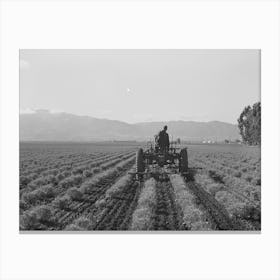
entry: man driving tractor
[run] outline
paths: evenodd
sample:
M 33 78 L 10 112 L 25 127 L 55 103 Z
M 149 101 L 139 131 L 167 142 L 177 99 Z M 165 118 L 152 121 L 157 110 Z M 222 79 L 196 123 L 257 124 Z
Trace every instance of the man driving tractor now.
M 167 132 L 166 132 L 168 127 L 167 126 L 166 124 L 163 129 L 163 130 L 160 131 L 158 135 L 158 145 L 161 152 L 167 152 L 169 149 L 170 144 L 169 141 L 169 136 Z
M 169 138 L 167 131 L 167 125 L 165 125 L 163 129 L 159 133 L 155 135 L 154 145 L 150 140 L 146 149 L 141 148 L 140 147 L 136 153 L 136 172 L 133 174 L 136 174 L 138 180 L 142 180 L 144 176 L 155 176 L 156 179 L 159 173 L 161 175 L 163 170 L 159 171 L 155 165 L 156 164 L 160 167 L 175 169 L 178 170 L 174 173 L 179 172 L 185 176 L 188 171 L 188 155 L 186 147 L 180 147 L 174 146 L 175 142 L 170 143 Z

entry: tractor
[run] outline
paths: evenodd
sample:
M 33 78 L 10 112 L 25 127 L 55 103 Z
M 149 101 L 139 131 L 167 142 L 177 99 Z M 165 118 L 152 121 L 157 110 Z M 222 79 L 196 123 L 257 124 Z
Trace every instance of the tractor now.
M 180 173 L 185 177 L 189 174 L 188 159 L 188 153 L 186 147 L 182 148 L 177 145 L 180 144 L 180 138 L 176 141 L 171 141 L 168 149 L 161 150 L 159 146 L 157 136 L 155 136 L 154 142 L 150 141 L 148 142 L 146 148 L 139 148 L 136 154 L 136 172 L 134 172 L 137 180 L 143 180 L 144 176 L 151 176 L 158 180 L 168 180 L 168 174 Z

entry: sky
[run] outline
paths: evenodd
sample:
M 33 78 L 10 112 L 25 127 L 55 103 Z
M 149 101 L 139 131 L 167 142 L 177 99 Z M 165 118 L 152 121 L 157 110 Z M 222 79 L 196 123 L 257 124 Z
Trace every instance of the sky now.
M 156 121 L 182 120 L 189 121 L 220 121 L 232 123 L 237 123 L 237 119 L 245 106 L 250 105 L 260 100 L 260 50 L 255 50 L 20 50 L 20 113 L 31 113 L 38 109 L 46 109 L 52 112 L 63 112 L 108 119 L 124 121 L 130 123 Z

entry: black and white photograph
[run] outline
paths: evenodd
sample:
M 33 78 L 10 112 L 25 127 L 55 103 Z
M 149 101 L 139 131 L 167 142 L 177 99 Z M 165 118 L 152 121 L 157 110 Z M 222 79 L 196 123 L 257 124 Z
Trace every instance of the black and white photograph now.
M 19 53 L 20 82 L 19 87 L 20 108 L 19 123 L 20 156 L 19 165 L 19 231 L 64 231 L 75 233 L 79 231 L 175 232 L 261 231 L 261 52 L 257 49 L 132 49 L 85 50 L 21 49 Z
M 0 4 L 0 246 L 0 279 L 11 280 L 94 280 L 153 280 L 238 280 L 280 280 L 280 246 L 280 82 L 280 2 L 263 0 L 200 0 L 106 0 L 20 1 L 2 0 Z

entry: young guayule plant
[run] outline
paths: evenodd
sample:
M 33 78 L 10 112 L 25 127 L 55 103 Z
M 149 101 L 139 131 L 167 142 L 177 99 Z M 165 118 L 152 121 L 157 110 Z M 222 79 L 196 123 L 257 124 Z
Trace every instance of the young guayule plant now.
M 73 200 L 79 201 L 83 199 L 83 194 L 78 188 L 74 187 L 71 188 L 67 190 L 67 195 Z
M 141 191 L 140 195 L 136 209 L 133 214 L 130 229 L 133 230 L 147 230 L 151 229 L 152 225 L 151 223 L 152 215 L 153 212 L 156 206 L 156 181 L 152 178 L 151 178 L 144 183 L 144 187 Z
M 68 195 L 64 195 L 60 197 L 56 197 L 54 201 L 52 203 L 54 206 L 62 210 L 68 210 L 70 207 L 71 201 L 72 201 L 70 197 Z
M 65 230 L 70 231 L 75 231 L 80 230 L 78 231 L 85 230 L 92 230 L 92 223 L 90 219 L 85 217 L 80 217 L 77 219 L 71 224 L 67 226 L 66 226 Z
M 22 229 L 27 230 L 32 230 L 41 229 L 42 225 L 51 223 L 55 221 L 54 217 L 53 216 L 52 209 L 48 206 L 43 205 L 35 207 L 29 211 L 24 212 L 22 216 L 21 214 L 20 221 L 20 225 Z

